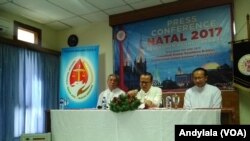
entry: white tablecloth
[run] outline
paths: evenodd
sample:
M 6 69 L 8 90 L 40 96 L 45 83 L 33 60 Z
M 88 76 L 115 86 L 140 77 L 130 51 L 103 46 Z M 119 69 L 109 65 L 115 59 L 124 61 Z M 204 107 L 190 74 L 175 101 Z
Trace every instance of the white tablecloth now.
M 180 109 L 174 110 L 159 109 L 157 110 L 141 110 L 131 111 L 120 113 L 115 113 L 111 111 L 107 110 L 51 110 L 51 125 L 52 141 L 174 141 L 174 137 L 175 135 L 174 130 L 175 125 L 180 124 L 203 124 L 201 125 L 210 124 L 220 124 L 220 109 L 208 110 L 203 109 L 195 110 L 184 110 Z

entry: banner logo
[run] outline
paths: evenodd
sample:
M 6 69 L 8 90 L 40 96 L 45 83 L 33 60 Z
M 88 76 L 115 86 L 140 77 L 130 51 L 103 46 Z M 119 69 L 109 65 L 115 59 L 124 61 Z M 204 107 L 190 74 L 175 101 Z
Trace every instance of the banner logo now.
M 247 54 L 243 56 L 239 59 L 238 66 L 239 71 L 244 75 L 246 75 L 250 76 L 250 54 Z
M 83 100 L 89 95 L 91 90 L 93 86 L 93 81 L 94 79 L 93 72 L 88 62 L 82 58 L 76 58 L 78 59 L 74 59 L 70 66 L 68 70 L 66 79 L 67 83 L 66 82 L 68 93 L 73 99 L 78 100 Z

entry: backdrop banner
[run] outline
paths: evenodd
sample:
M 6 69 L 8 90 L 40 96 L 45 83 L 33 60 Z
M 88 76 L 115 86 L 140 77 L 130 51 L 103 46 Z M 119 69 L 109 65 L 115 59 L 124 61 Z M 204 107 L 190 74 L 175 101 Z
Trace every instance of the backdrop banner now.
M 90 108 L 95 108 L 97 103 L 97 98 L 99 91 L 98 80 L 99 52 L 99 45 L 89 46 L 67 47 L 62 49 L 61 57 L 60 76 L 60 86 L 59 103 L 60 109 L 67 109 Z
M 161 87 L 165 91 L 183 91 L 192 86 L 191 74 L 194 69 L 198 67 L 202 67 L 208 70 L 208 83 L 215 85 L 222 89 L 232 89 L 233 80 L 232 55 L 232 45 L 227 42 L 232 41 L 232 30 L 231 9 L 230 5 L 223 5 L 204 9 L 160 17 L 151 19 L 122 25 L 113 26 L 114 62 L 115 73 L 120 75 L 120 87 L 125 91 L 130 89 L 139 88 L 139 78 L 140 74 L 147 71 L 152 73 L 154 78 L 153 85 Z
M 247 42 L 242 42 L 234 43 L 233 45 L 233 49 L 234 67 L 234 83 L 235 83 L 247 88 L 250 88 L 250 53 L 250 41 L 245 41 Z

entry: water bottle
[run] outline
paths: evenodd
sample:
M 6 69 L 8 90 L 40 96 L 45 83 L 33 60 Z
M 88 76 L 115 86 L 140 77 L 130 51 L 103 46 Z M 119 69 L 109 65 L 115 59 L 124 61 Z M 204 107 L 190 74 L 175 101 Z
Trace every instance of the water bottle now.
M 167 96 L 166 99 L 166 108 L 168 109 L 172 109 L 172 100 L 171 96 Z
M 65 104 L 65 100 L 62 98 L 60 98 L 59 103 L 59 109 L 62 109 L 63 111 Z
M 102 102 L 102 109 L 106 109 L 107 107 L 107 102 L 106 97 L 103 97 Z

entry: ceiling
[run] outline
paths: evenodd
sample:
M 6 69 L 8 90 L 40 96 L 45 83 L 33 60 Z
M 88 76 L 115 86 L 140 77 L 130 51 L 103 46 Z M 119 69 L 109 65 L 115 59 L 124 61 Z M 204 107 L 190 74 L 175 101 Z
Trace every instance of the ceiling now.
M 56 30 L 62 30 L 70 28 L 98 22 L 108 21 L 110 15 L 112 15 L 131 11 L 163 4 L 173 2 L 178 0 L 0 0 L 0 10 L 16 15 L 20 16 L 50 27 Z

